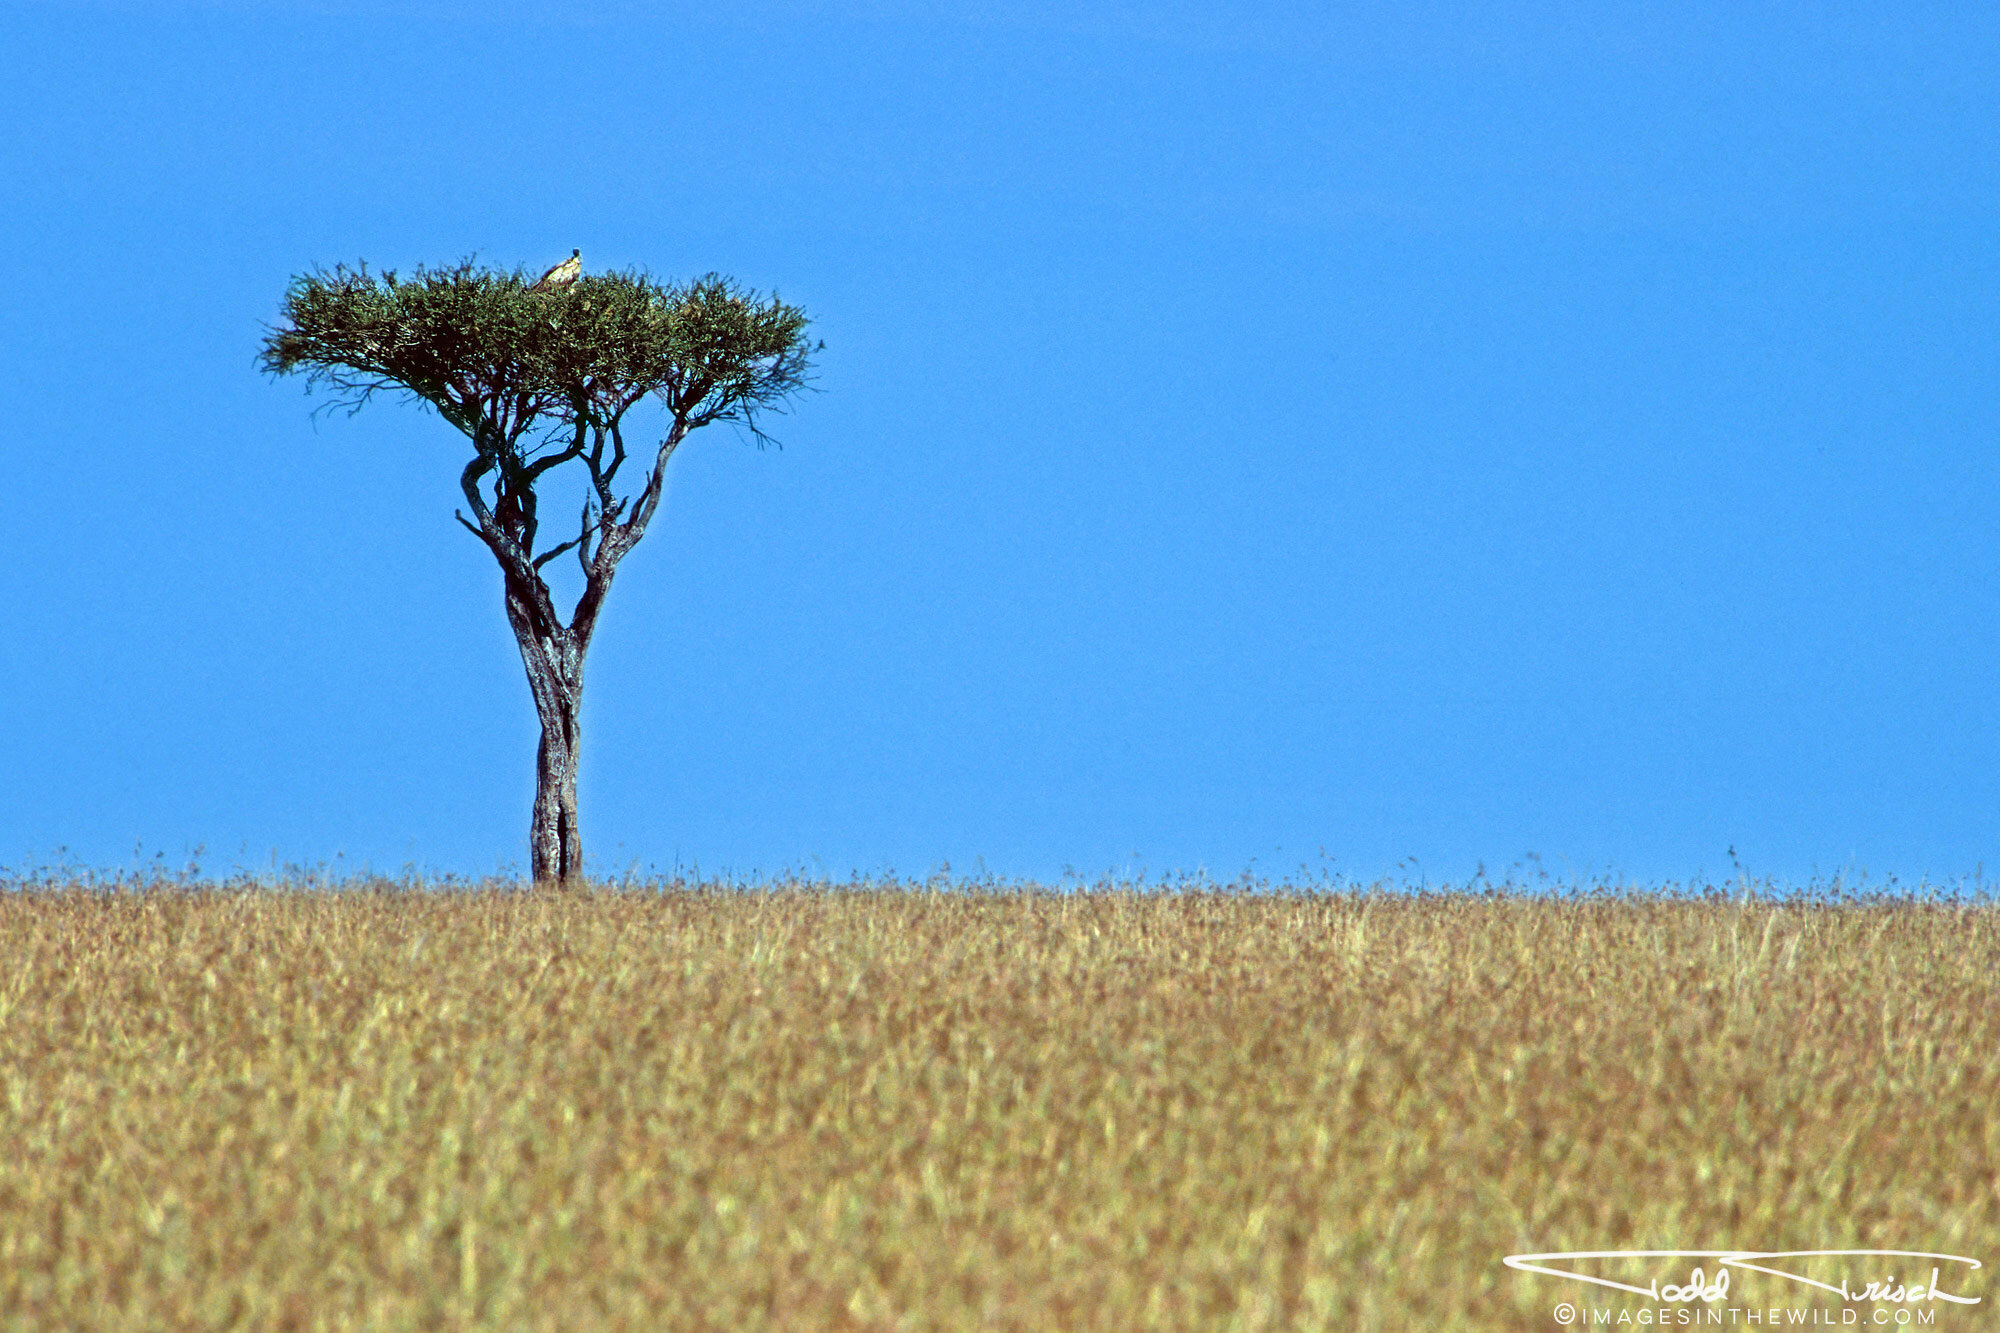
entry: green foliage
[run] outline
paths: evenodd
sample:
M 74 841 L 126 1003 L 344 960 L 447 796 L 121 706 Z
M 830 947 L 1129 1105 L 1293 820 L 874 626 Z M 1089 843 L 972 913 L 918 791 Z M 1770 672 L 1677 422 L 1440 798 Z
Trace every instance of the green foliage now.
M 684 431 L 717 421 L 737 421 L 763 440 L 756 418 L 808 384 L 811 369 L 804 311 L 711 274 L 684 284 L 662 284 L 641 271 L 586 275 L 561 292 L 530 292 L 526 273 L 478 267 L 469 259 L 448 267 L 418 269 L 408 278 L 341 265 L 296 277 L 285 294 L 281 322 L 264 340 L 259 367 L 275 375 L 303 373 L 310 385 L 332 388 L 339 404 L 357 408 L 379 391 L 401 392 L 432 407 L 486 451 L 508 451 L 528 432 L 616 425 L 637 402 L 654 395 Z

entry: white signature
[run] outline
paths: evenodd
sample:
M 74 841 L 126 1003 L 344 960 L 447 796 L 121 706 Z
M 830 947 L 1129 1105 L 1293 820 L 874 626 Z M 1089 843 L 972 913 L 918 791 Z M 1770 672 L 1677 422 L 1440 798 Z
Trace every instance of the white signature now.
M 1837 1295 L 1848 1303 L 1875 1302 L 1902 1303 L 1938 1301 L 1964 1305 L 1980 1304 L 1980 1298 L 1950 1294 L 1939 1287 L 1941 1263 L 1963 1264 L 1974 1270 L 1983 1266 L 1976 1259 L 1939 1253 L 1892 1250 L 1825 1250 L 1776 1252 L 1697 1250 L 1631 1250 L 1566 1252 L 1507 1256 L 1503 1261 L 1509 1268 L 1603 1286 L 1644 1296 L 1662 1303 L 1715 1302 L 1727 1298 L 1731 1269 L 1764 1273 Z M 1767 1265 L 1764 1261 L 1814 1257 L 1933 1260 L 1928 1282 L 1906 1283 L 1893 1276 L 1869 1281 L 1858 1290 L 1851 1290 L 1846 1276 L 1836 1285 Z M 1639 1258 L 1715 1259 L 1715 1277 L 1705 1277 L 1702 1267 L 1694 1267 L 1688 1284 L 1663 1286 L 1656 1278 L 1644 1287 L 1561 1268 L 1546 1267 L 1548 1262 Z

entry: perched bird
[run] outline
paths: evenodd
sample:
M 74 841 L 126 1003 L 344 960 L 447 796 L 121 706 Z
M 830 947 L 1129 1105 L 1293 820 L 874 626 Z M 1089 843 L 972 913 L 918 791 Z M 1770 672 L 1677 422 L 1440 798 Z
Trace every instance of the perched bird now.
M 572 256 L 547 270 L 528 290 L 532 292 L 552 292 L 567 288 L 577 280 L 581 272 L 580 249 L 573 249 Z

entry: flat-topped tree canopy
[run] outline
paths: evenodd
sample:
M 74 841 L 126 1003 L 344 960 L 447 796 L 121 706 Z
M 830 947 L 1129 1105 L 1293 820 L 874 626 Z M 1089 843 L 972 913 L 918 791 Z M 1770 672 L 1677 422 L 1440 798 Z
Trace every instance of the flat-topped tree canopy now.
M 481 444 L 510 442 L 549 417 L 608 425 L 647 395 L 656 395 L 686 430 L 727 419 L 757 430 L 757 413 L 775 409 L 810 381 L 805 312 L 774 297 L 764 299 L 716 273 L 672 286 L 639 271 L 586 275 L 555 291 L 531 291 L 524 272 L 479 268 L 469 259 L 448 267 L 418 269 L 409 278 L 343 265 L 294 278 L 280 310 L 285 323 L 269 332 L 259 362 L 275 375 L 299 372 L 344 396 L 336 404 L 357 408 L 378 391 L 399 391 L 420 399 Z M 480 440 L 482 427 L 498 432 L 498 441 Z
M 552 468 L 574 461 L 587 468 L 603 514 L 615 515 L 628 504 L 612 491 L 627 454 L 626 414 L 650 396 L 666 408 L 668 422 L 650 484 L 685 433 L 720 420 L 734 422 L 765 443 L 760 413 L 783 410 L 785 400 L 808 384 L 811 369 L 804 312 L 774 297 L 765 299 L 716 274 L 673 286 L 634 271 L 585 276 L 556 291 L 532 291 L 523 272 L 479 268 L 469 259 L 453 266 L 418 270 L 409 278 L 342 265 L 294 278 L 281 310 L 285 322 L 266 337 L 260 365 L 272 374 L 304 373 L 310 387 L 327 386 L 351 412 L 384 391 L 422 402 L 467 436 L 476 449 L 462 482 L 482 539 L 508 538 L 498 556 L 540 561 L 553 553 L 535 551 L 535 482 Z M 650 517 L 656 487 L 644 486 L 628 518 Z M 495 493 L 489 502 L 481 487 L 488 477 Z M 635 530 L 622 533 L 626 547 L 638 538 Z
M 553 272 L 577 273 L 563 284 L 529 283 L 525 270 L 501 271 L 466 261 L 409 275 L 342 265 L 296 277 L 284 295 L 280 325 L 268 330 L 258 362 L 271 375 L 304 374 L 309 388 L 326 386 L 351 413 L 384 391 L 426 405 L 467 436 L 475 450 L 460 479 L 473 518 L 459 520 L 486 544 L 503 571 L 508 615 L 520 647 L 544 730 L 531 847 L 537 881 L 572 882 L 582 871 L 573 792 L 583 658 L 617 564 L 640 539 L 661 498 L 667 461 L 688 432 L 718 421 L 732 422 L 767 443 L 760 420 L 809 384 L 812 352 L 804 311 L 715 274 L 672 285 L 637 271 L 582 275 L 575 255 Z M 565 463 L 587 471 L 590 486 L 576 538 L 538 550 L 537 481 Z M 667 414 L 650 466 L 628 494 L 616 486 L 627 459 L 627 414 L 651 397 Z M 574 549 L 585 587 L 569 617 L 559 615 L 540 571 L 549 561 Z

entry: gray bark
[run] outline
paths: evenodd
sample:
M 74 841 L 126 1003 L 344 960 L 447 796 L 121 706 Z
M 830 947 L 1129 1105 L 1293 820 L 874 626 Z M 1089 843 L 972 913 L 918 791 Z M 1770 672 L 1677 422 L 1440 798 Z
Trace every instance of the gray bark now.
M 484 451 L 466 467 L 460 481 L 477 521 L 460 520 L 489 547 L 503 571 L 507 617 L 518 644 L 541 729 L 529 842 L 532 882 L 539 887 L 581 887 L 584 867 L 576 791 L 580 738 L 580 709 L 586 653 L 617 565 L 642 536 L 660 501 L 667 462 L 688 429 L 677 419 L 662 444 L 643 490 L 631 502 L 614 498 L 609 482 L 625 452 L 615 424 L 600 434 L 596 451 L 584 455 L 581 442 L 566 457 L 582 457 L 591 474 L 596 504 L 585 506 L 578 538 L 536 555 L 532 473 L 502 491 L 498 504 L 488 505 L 478 486 L 483 475 L 495 468 L 494 453 Z M 566 550 L 575 550 L 586 584 L 567 625 L 563 623 L 539 568 Z M 609 467 L 603 465 L 606 433 L 616 449 Z
M 536 763 L 536 785 L 529 836 L 532 881 L 538 885 L 575 887 L 583 876 L 583 857 L 576 792 L 580 739 L 580 713 L 585 647 L 566 627 L 538 627 L 531 613 L 532 605 L 509 588 L 508 612 L 520 649 L 541 730 Z

